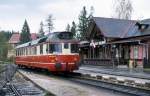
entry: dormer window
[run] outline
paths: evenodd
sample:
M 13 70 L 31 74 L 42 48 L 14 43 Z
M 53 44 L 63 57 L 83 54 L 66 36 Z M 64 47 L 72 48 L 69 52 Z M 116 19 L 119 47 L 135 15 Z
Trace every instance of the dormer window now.
M 149 25 L 147 24 L 142 24 L 141 27 L 141 29 L 139 30 L 143 31 L 147 29 Z
M 145 25 L 142 25 L 141 28 L 141 30 L 144 30 L 145 29 Z
M 142 31 L 146 30 L 149 26 L 149 24 L 142 24 L 138 23 L 135 25 L 137 25 L 139 30 Z

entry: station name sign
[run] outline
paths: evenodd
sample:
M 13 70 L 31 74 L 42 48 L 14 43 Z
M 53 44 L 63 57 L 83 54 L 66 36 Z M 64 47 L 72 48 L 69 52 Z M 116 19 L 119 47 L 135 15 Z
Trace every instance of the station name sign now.
M 92 39 L 90 45 L 91 46 L 102 45 L 106 43 L 106 41 L 104 41 L 94 42 Z

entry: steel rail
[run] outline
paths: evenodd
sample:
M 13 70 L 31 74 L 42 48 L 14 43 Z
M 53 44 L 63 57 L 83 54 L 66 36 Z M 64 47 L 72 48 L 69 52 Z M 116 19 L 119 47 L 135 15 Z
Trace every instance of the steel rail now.
M 71 80 L 70 81 L 79 83 L 93 86 L 99 88 L 103 88 L 108 90 L 112 90 L 118 92 L 130 95 L 139 96 L 150 96 L 150 89 L 147 89 L 136 87 L 132 85 L 125 85 L 118 82 L 120 81 L 116 82 L 113 82 L 112 80 L 112 82 L 108 80 L 105 80 L 101 78 L 95 78 L 91 76 L 88 76 L 87 74 L 87 76 L 80 73 L 75 73 L 76 72 L 72 73 L 66 73 L 62 74 L 64 73 L 58 74 L 60 73 L 53 75 L 55 74 L 51 74 L 52 75 L 50 76 L 54 76 L 62 79 L 62 78 L 67 80 Z M 48 75 L 46 76 L 51 75 L 49 74 L 51 73 L 47 74 L 43 72 L 35 71 L 34 72 L 36 72 L 38 74 L 44 75 Z M 27 71 L 32 71 L 33 73 L 33 71 L 34 70 L 29 70 Z
M 131 86 L 127 85 L 120 84 L 115 82 L 107 81 L 90 77 L 86 76 L 88 77 L 82 76 L 83 75 L 78 73 L 74 73 L 72 74 L 62 75 L 65 76 L 70 77 L 69 80 L 74 81 L 80 83 L 86 84 L 94 86 L 101 88 L 112 90 L 114 90 L 114 91 L 123 93 L 132 95 L 141 96 L 150 96 L 150 91 L 149 89 L 145 89 Z
M 16 96 L 22 96 L 22 94 L 18 91 L 14 85 L 10 83 L 9 86 L 15 95 Z

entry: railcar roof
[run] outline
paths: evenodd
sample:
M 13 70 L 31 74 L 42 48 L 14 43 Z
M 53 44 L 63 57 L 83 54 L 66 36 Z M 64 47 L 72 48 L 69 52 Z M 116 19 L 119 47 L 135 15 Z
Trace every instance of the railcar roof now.
M 60 40 L 62 41 L 67 40 L 73 40 L 74 38 L 73 37 L 73 33 L 65 31 L 61 32 L 58 32 L 50 33 L 46 41 L 49 42 L 61 41 Z
M 36 39 L 37 40 L 33 40 L 29 42 L 22 44 L 17 46 L 16 48 L 20 48 L 29 46 L 32 45 L 30 46 L 38 44 L 39 43 L 45 42 L 45 41 L 47 38 L 47 36 L 44 36 L 44 37 Z
M 39 43 L 45 42 L 45 41 L 47 38 L 47 36 L 44 36 L 44 37 L 31 41 L 31 45 L 35 45 Z
M 63 31 L 61 32 L 54 32 L 47 35 L 43 37 L 39 38 L 35 40 L 33 40 L 31 41 L 17 46 L 16 49 L 19 48 L 30 46 L 38 44 L 44 42 L 56 42 L 60 41 L 60 40 L 65 42 L 65 40 L 72 41 L 78 41 L 76 39 L 70 38 L 68 37 L 67 39 L 64 35 L 65 39 L 63 37 L 61 38 L 58 36 L 62 33 L 69 33 L 69 35 L 74 35 L 70 32 Z
M 16 50 L 18 48 L 29 46 L 30 42 L 29 42 L 16 46 Z

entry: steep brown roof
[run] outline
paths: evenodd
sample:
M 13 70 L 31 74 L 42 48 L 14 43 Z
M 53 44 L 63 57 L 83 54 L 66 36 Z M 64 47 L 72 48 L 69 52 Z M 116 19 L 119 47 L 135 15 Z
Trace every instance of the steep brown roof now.
M 13 44 L 21 42 L 20 41 L 20 33 L 13 33 L 9 41 L 9 43 Z M 33 40 L 37 39 L 37 34 L 35 33 L 31 33 L 31 39 Z
M 19 43 L 20 41 L 20 34 L 18 33 L 13 33 L 9 41 L 9 43 Z

